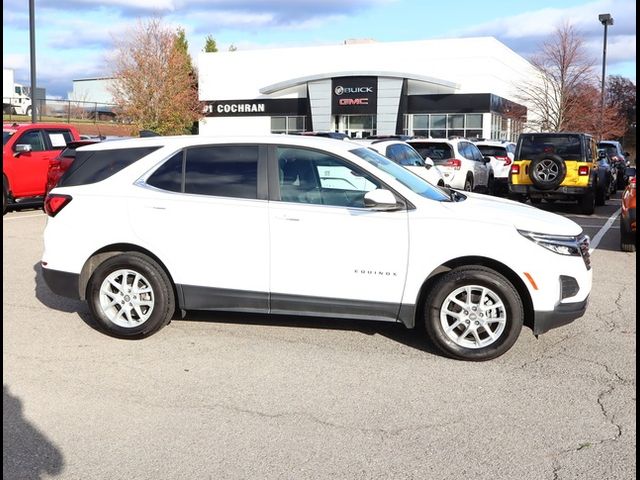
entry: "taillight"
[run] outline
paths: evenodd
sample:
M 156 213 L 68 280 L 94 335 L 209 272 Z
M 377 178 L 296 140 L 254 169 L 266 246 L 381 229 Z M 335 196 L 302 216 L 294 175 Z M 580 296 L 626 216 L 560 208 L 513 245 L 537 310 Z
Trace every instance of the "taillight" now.
M 511 159 L 507 156 L 495 156 L 496 160 L 504 162 L 506 167 L 512 163 Z
M 458 170 L 460 169 L 462 164 L 461 160 L 457 159 L 448 159 L 444 165 L 445 166 L 455 168 L 453 169 Z
M 578 170 L 579 177 L 580 176 L 585 176 L 589 174 L 589 166 L 584 165 L 586 166 L 580 166 Z
M 511 167 L 511 174 L 515 175 L 519 175 L 520 173 L 520 165 L 516 164 L 513 164 Z
M 56 194 L 50 194 L 45 197 L 44 208 L 46 213 L 51 217 L 53 217 L 59 213 L 72 199 L 72 197 L 68 195 Z

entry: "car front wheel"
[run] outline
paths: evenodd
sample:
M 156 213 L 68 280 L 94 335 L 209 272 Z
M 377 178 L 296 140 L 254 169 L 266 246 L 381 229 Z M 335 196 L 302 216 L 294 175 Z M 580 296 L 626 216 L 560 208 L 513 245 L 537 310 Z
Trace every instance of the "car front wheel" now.
M 153 260 L 145 255 L 134 252 L 117 255 L 106 260 L 95 270 L 88 284 L 87 299 L 90 310 L 102 329 L 114 336 L 122 338 L 140 338 L 148 336 L 156 332 L 170 321 L 175 310 L 175 298 L 172 284 L 164 270 Z
M 440 350 L 447 355 L 454 358 L 471 361 L 483 361 L 495 358 L 503 354 L 511 348 L 519 336 L 523 324 L 524 312 L 522 300 L 514 287 L 504 276 L 492 269 L 481 266 L 469 266 L 454 269 L 446 273 L 436 282 L 426 299 L 424 311 L 426 333 Z

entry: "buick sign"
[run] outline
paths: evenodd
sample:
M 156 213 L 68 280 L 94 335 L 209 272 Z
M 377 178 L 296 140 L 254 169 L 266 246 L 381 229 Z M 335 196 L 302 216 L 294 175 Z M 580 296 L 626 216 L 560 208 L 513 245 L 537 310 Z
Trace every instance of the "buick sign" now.
M 332 114 L 377 114 L 377 77 L 339 77 L 332 79 Z

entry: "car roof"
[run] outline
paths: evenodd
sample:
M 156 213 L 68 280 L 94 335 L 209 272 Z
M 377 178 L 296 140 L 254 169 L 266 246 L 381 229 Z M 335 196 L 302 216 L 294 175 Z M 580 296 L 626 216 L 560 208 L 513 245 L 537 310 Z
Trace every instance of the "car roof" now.
M 330 151 L 341 152 L 364 146 L 349 140 L 337 142 L 333 139 L 325 137 L 277 134 L 267 134 L 265 135 L 239 136 L 210 136 L 198 135 L 164 136 L 122 139 L 117 141 L 105 142 L 98 142 L 81 148 L 86 151 L 144 147 L 164 147 L 178 149 L 196 146 L 218 144 L 284 144 L 299 146 L 315 147 Z
M 480 140 L 478 141 L 473 141 L 474 144 L 484 146 L 498 146 L 515 145 L 515 143 L 510 141 L 502 140 Z

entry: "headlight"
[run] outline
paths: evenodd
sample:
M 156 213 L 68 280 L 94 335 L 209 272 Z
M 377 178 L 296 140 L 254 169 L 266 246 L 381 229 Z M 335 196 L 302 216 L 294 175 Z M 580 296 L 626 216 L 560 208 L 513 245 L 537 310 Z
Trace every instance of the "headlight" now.
M 590 269 L 589 240 L 588 235 L 572 236 L 552 235 L 532 232 L 528 231 L 518 230 L 520 234 L 539 245 L 557 254 L 569 256 L 582 256 L 586 267 Z

